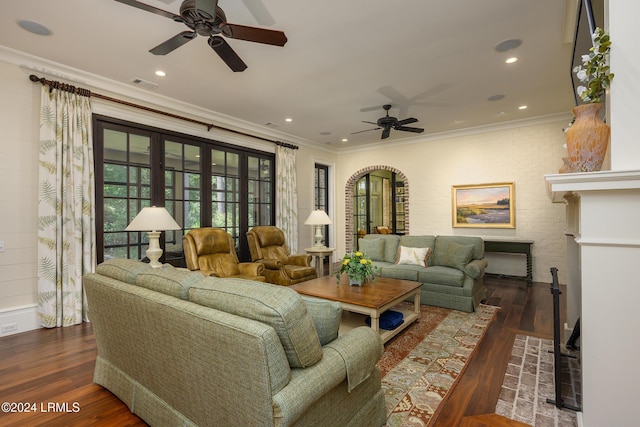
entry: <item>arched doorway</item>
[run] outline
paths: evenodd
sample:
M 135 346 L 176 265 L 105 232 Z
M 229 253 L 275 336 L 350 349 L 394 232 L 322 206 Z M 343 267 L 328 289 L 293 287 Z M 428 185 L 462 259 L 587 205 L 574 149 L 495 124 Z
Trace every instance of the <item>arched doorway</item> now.
M 409 182 L 405 175 L 399 170 L 390 166 L 380 165 L 374 165 L 362 169 L 353 174 L 347 181 L 345 187 L 345 217 L 346 221 L 345 232 L 345 248 L 347 252 L 353 251 L 356 246 L 358 229 L 356 223 L 356 216 L 359 206 L 356 205 L 357 186 L 362 187 L 362 179 L 366 177 L 377 176 L 383 176 L 383 173 L 376 173 L 379 171 L 386 171 L 391 173 L 394 178 L 391 178 L 388 184 L 393 198 L 391 202 L 395 208 L 395 212 L 389 213 L 391 220 L 396 222 L 396 231 L 402 230 L 402 233 L 409 234 Z M 385 187 L 384 179 L 382 178 L 380 186 Z M 366 197 L 366 193 L 358 195 L 360 197 Z M 371 184 L 370 177 L 368 183 Z M 379 190 L 384 191 L 384 187 Z M 370 199 L 367 203 L 371 203 Z M 372 221 L 369 217 L 368 221 Z

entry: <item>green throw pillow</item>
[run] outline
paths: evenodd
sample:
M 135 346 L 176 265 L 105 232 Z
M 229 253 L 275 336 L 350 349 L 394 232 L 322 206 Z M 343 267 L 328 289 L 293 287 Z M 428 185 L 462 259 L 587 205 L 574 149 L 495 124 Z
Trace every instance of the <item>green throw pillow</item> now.
M 341 320 L 342 310 L 341 304 L 337 302 L 302 296 L 308 312 L 312 319 L 322 346 L 331 342 L 337 338 Z
M 462 245 L 455 242 L 450 242 L 444 255 L 440 261 L 440 265 L 457 269 L 462 271 L 469 262 L 470 262 L 473 255 L 474 247 L 473 245 Z
M 367 256 L 373 261 L 384 261 L 384 240 L 380 238 L 374 239 L 369 239 L 359 238 L 358 241 L 358 247 L 359 251 L 363 253 Z

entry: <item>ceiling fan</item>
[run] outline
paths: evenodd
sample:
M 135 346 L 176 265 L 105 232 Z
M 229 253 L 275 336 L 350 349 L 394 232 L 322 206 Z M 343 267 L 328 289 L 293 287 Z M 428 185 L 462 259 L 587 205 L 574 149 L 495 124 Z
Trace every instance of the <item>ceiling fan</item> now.
M 392 106 L 390 104 L 386 104 L 382 108 L 387 111 L 385 116 L 377 120 L 376 123 L 367 121 L 363 121 L 363 123 L 369 123 L 378 126 L 377 128 L 351 133 L 355 134 L 374 130 L 383 129 L 381 139 L 389 138 L 391 129 L 417 133 L 421 133 L 425 130 L 423 128 L 411 127 L 405 125 L 417 122 L 419 121 L 414 118 L 410 118 L 399 120 L 395 117 L 389 116 L 389 110 Z
M 217 5 L 217 0 L 184 0 L 180 7 L 180 16 L 134 0 L 115 0 L 121 3 L 169 18 L 186 25 L 191 31 L 183 31 L 150 50 L 153 55 L 165 55 L 169 53 L 193 39 L 198 35 L 209 37 L 208 44 L 234 72 L 242 72 L 248 67 L 221 35 L 230 38 L 278 46 L 284 46 L 287 41 L 286 35 L 281 31 L 240 25 L 227 22 L 224 11 Z

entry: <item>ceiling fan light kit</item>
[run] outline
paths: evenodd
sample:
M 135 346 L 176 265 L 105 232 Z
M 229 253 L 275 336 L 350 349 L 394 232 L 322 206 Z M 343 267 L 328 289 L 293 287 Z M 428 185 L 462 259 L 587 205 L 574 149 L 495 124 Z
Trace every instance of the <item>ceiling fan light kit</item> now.
M 180 16 L 134 0 L 114 0 L 121 3 L 174 20 L 187 26 L 191 31 L 183 31 L 150 50 L 153 55 L 165 55 L 180 47 L 198 36 L 209 37 L 208 44 L 228 66 L 233 72 L 242 72 L 248 67 L 221 35 L 228 38 L 278 46 L 284 46 L 287 41 L 286 35 L 281 31 L 240 25 L 227 22 L 225 13 L 217 4 L 217 0 L 184 0 L 180 7 Z

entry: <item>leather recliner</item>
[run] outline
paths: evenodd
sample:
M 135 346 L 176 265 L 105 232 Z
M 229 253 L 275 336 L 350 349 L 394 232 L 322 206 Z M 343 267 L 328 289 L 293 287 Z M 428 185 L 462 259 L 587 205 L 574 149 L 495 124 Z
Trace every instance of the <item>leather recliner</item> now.
M 214 276 L 224 278 L 229 277 L 240 278 L 257 281 L 265 282 L 264 269 L 264 264 L 250 262 L 240 263 L 236 253 L 232 236 L 223 229 L 209 227 L 190 230 L 183 238 L 183 245 L 187 267 L 191 271 L 199 271 L 206 276 Z
M 252 260 L 264 264 L 265 270 L 266 281 L 270 283 L 287 286 L 301 282 L 313 279 L 317 277 L 316 269 L 311 266 L 311 255 L 291 255 L 285 240 L 284 232 L 275 226 L 256 226 L 247 232 L 247 238 Z

